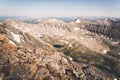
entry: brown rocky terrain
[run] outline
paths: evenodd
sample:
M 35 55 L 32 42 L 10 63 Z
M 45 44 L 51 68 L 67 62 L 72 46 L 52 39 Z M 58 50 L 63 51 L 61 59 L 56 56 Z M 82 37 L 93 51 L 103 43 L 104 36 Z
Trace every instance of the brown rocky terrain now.
M 27 23 L 21 20 L 6 20 L 1 22 L 0 27 L 0 76 L 0 80 L 112 80 L 116 78 L 116 79 L 120 77 L 120 64 L 119 66 L 120 59 L 120 55 L 119 30 L 119 26 L 120 22 L 114 21 L 111 19 L 107 19 L 103 21 L 89 22 L 84 20 L 80 20 L 78 19 L 74 22 L 67 23 L 59 20 L 53 19 L 48 19 L 44 20 L 40 20 L 37 24 L 33 24 Z

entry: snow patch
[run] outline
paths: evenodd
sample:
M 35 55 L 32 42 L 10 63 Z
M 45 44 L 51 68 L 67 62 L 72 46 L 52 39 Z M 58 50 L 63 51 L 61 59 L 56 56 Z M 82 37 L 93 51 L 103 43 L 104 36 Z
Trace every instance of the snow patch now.
M 107 18 L 104 20 L 107 21 L 109 19 Z
M 74 22 L 79 23 L 80 23 L 82 22 L 78 19 Z
M 40 34 L 36 35 L 40 38 L 42 38 L 42 35 Z
M 119 44 L 119 41 L 115 42 L 112 42 L 113 45 L 115 45 Z
M 15 46 L 17 45 L 13 42 L 14 41 L 9 40 L 9 42 Z
M 72 62 L 73 59 L 70 57 L 69 58 Z
M 72 44 L 69 44 L 69 47 L 72 47 Z
M 19 43 L 21 42 L 20 35 L 14 34 L 12 31 L 11 33 L 12 35 L 14 40 Z
M 62 61 L 63 64 L 68 64 L 68 60 L 65 58 L 63 58 Z
M 107 53 L 109 51 L 107 50 L 103 50 L 103 53 Z
M 117 80 L 117 78 L 114 78 L 114 80 Z

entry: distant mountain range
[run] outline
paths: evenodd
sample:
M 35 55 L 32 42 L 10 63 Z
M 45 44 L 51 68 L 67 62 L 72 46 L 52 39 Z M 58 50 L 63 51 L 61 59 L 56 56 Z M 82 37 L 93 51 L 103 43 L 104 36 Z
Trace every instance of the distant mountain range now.
M 83 18 L 87 20 L 92 22 L 93 21 L 100 20 L 104 20 L 106 18 L 111 18 L 115 20 L 120 20 L 120 18 L 114 17 L 108 17 L 100 16 L 102 17 L 92 16 L 80 16 L 82 17 L 77 16 L 75 17 L 41 17 L 39 18 L 52 19 L 58 19 L 66 22 L 70 22 L 73 21 L 78 18 Z M 0 16 L 0 21 L 7 19 L 39 19 L 34 17 L 21 16 Z

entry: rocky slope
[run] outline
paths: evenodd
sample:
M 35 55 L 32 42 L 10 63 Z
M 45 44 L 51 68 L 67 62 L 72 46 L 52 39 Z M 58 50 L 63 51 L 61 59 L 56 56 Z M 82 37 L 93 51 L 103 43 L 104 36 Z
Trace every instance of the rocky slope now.
M 105 35 L 109 37 L 109 38 L 120 39 L 119 34 L 120 36 L 120 31 L 119 33 L 120 29 L 120 21 L 115 21 L 109 18 L 108 18 L 103 21 L 97 21 L 91 24 L 90 22 L 90 24 L 86 24 L 86 26 L 87 30 L 88 30 L 95 33 Z
M 86 21 L 83 19 L 78 19 L 74 22 L 67 23 L 56 19 L 48 19 L 44 20 L 37 20 L 37 23 L 33 24 L 27 22 L 23 20 L 6 20 L 1 22 L 0 25 L 0 79 L 3 80 L 104 80 L 109 79 L 107 80 L 112 80 L 115 78 L 119 78 L 120 76 L 120 66 L 118 63 L 120 62 L 119 57 L 120 59 L 119 48 L 120 50 L 119 41 L 119 22 L 111 20 L 112 19 L 107 19 L 104 21 L 90 22 Z

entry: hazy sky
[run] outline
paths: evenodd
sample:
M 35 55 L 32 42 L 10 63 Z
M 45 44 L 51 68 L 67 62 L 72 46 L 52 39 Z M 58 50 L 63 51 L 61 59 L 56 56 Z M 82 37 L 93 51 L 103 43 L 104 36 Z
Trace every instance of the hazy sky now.
M 26 16 L 41 17 L 45 17 L 50 16 L 48 17 L 60 16 L 58 17 L 63 16 L 107 16 L 120 17 L 120 0 L 0 0 L 0 16 Z

